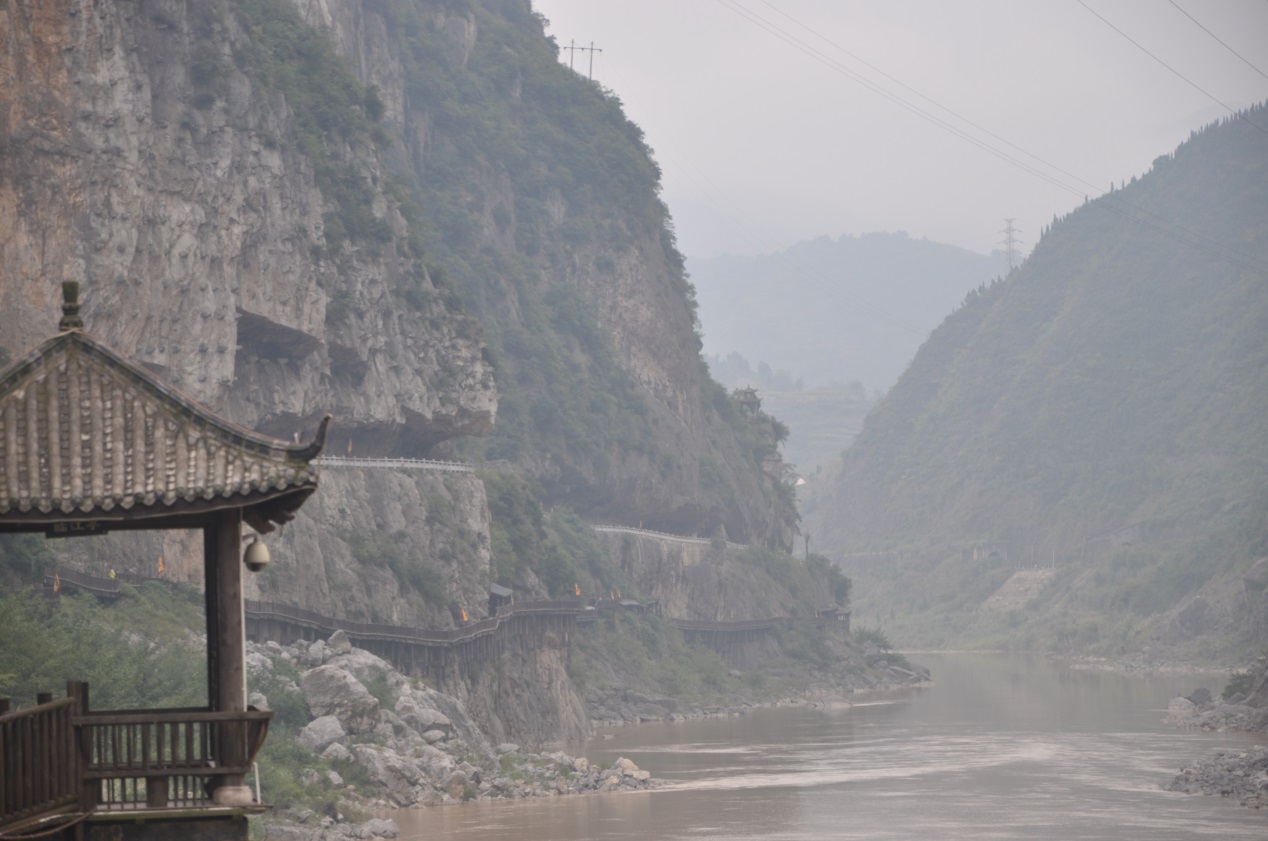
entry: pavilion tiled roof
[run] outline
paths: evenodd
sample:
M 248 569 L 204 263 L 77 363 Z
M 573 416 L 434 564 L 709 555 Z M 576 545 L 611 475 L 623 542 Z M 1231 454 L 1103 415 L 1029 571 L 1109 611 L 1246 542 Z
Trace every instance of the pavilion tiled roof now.
M 244 518 L 260 532 L 287 521 L 317 486 L 318 470 L 312 463 L 324 444 L 328 417 L 311 444 L 299 445 L 257 434 L 224 420 L 83 331 L 75 313 L 77 306 L 69 297 L 61 332 L 0 374 L 0 524 L 151 520 L 241 506 Z

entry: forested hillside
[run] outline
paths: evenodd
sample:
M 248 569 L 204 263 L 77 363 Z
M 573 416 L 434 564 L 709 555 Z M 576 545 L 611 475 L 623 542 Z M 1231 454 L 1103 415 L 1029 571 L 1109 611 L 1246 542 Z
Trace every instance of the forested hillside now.
M 831 494 L 807 517 L 820 547 L 844 559 L 862 600 L 860 613 L 884 621 L 905 644 L 969 643 L 1045 649 L 1234 653 L 1266 628 L 1262 586 L 1247 586 L 1241 578 L 1268 546 L 1268 136 L 1245 120 L 1231 118 L 1196 133 L 1172 155 L 1162 155 L 1148 174 L 1054 222 L 1027 262 L 1007 279 L 973 294 L 936 330 L 900 381 L 868 418 L 863 431 L 841 465 Z M 1262 127 L 1268 114 L 1262 105 L 1245 115 Z

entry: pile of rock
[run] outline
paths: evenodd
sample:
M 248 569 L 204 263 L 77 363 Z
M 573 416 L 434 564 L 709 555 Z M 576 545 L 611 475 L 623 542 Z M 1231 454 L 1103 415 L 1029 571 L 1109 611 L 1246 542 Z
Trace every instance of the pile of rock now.
M 1253 808 L 1268 807 L 1268 748 L 1257 748 L 1246 752 L 1219 752 L 1209 759 L 1201 760 L 1183 768 L 1181 772 L 1166 789 L 1193 794 L 1217 795 L 1236 799 L 1241 805 Z
M 377 841 L 397 838 L 400 834 L 399 828 L 395 822 L 389 819 L 374 818 L 360 823 L 341 823 L 334 817 L 326 816 L 316 823 L 312 823 L 313 812 L 309 809 L 296 812 L 289 812 L 281 816 L 288 823 L 268 823 L 264 831 L 265 841 Z
M 274 722 L 292 728 L 293 738 L 312 753 L 313 766 L 302 771 L 302 783 L 338 792 L 343 801 L 360 810 L 426 806 L 484 798 L 513 798 L 652 787 L 651 775 L 624 758 L 606 769 L 563 753 L 533 753 L 512 744 L 492 746 L 458 700 L 398 673 L 386 661 L 353 646 L 341 631 L 328 640 L 284 646 L 274 642 L 248 646 L 247 664 L 253 685 L 266 687 L 277 702 L 286 700 L 293 711 L 301 700 L 311 715 L 301 728 L 297 722 Z M 295 835 L 296 827 L 271 829 L 268 837 L 291 839 L 393 837 L 391 826 L 343 825 L 339 813 L 322 816 L 296 813 L 283 816 L 319 828 L 320 834 Z M 351 774 L 371 780 L 373 787 L 346 785 L 345 778 Z M 250 703 L 269 709 L 270 698 L 254 692 Z
M 1241 703 L 1241 698 L 1233 697 L 1227 701 L 1213 698 L 1209 690 L 1201 688 L 1186 696 L 1177 696 L 1168 703 L 1167 721 L 1177 726 L 1212 731 L 1238 730 L 1243 731 L 1259 731 L 1268 729 L 1268 709 L 1262 709 Z
M 530 754 L 522 753 L 517 745 L 507 743 L 496 748 L 501 755 L 502 773 L 480 785 L 481 796 L 515 798 L 600 791 L 643 790 L 656 785 L 649 772 L 638 768 L 631 760 L 621 757 L 607 768 L 592 764 L 586 758 L 572 757 L 564 753 Z

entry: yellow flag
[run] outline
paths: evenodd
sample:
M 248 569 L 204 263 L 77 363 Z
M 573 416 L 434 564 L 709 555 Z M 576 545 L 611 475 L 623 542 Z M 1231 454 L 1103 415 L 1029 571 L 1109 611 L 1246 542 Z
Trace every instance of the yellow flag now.
M 160 554 L 158 561 L 157 572 L 160 577 L 164 574 L 165 567 L 163 558 Z
M 581 590 L 578 583 L 574 583 L 574 588 L 575 594 L 578 598 L 582 595 Z
M 61 587 L 59 574 L 55 571 L 53 583 L 53 590 L 55 593 L 60 592 Z

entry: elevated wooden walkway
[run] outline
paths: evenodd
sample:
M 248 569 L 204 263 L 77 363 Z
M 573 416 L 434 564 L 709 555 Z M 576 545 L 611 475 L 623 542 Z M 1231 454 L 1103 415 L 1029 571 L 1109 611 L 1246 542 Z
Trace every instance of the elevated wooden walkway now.
M 640 609 L 642 605 L 604 600 L 597 611 L 578 600 L 547 600 L 515 602 L 500 607 L 495 616 L 450 629 L 429 629 L 410 626 L 358 622 L 327 616 L 283 602 L 244 600 L 247 638 L 288 644 L 300 640 L 324 639 L 336 631 L 343 631 L 354 645 L 378 655 L 404 672 L 426 677 L 439 686 L 479 671 L 513 646 L 532 647 L 550 640 L 553 645 L 568 647 L 577 628 L 616 612 Z M 849 631 L 850 611 L 822 611 L 814 617 L 775 617 L 730 621 L 668 619 L 690 643 L 707 646 L 728 658 L 747 645 L 768 635 L 776 628 L 801 623 Z M 106 601 L 120 596 L 119 582 L 134 584 L 165 579 L 146 578 L 131 574 L 119 574 L 113 579 L 71 571 L 59 574 L 62 590 L 86 592 Z M 45 576 L 45 592 L 51 592 L 53 576 Z

